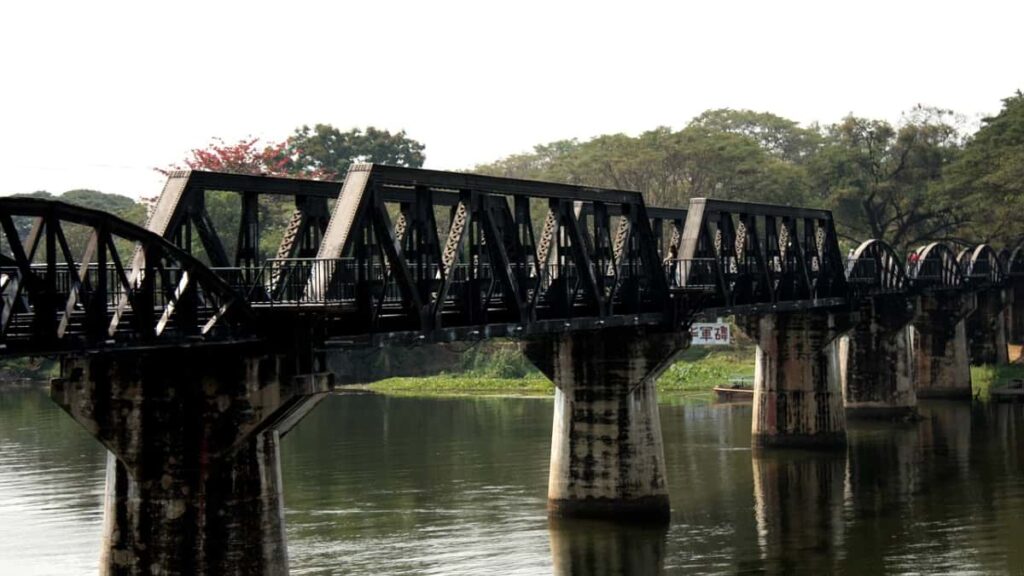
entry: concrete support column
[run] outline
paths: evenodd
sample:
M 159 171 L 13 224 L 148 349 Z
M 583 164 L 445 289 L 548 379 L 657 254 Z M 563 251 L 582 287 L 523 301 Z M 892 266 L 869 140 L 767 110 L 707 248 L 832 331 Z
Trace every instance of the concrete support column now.
M 974 365 L 997 364 L 1005 364 L 1009 363 L 1008 356 L 1006 325 L 1010 295 L 1002 287 L 978 291 L 976 298 L 977 306 L 975 312 L 967 317 L 966 334 L 969 345 L 970 363 Z
M 839 340 L 842 390 L 847 417 L 896 419 L 910 417 L 916 413 L 917 397 L 914 385 L 914 361 L 910 323 L 914 317 L 915 301 L 895 295 L 864 299 L 861 305 L 859 317 L 850 333 Z
M 62 362 L 62 377 L 51 383 L 51 397 L 109 449 L 104 531 L 100 570 L 103 575 L 206 575 L 211 574 L 282 575 L 288 573 L 279 463 L 279 435 L 297 422 L 330 388 L 328 377 L 293 378 L 276 358 L 249 356 L 228 348 L 216 356 L 190 349 L 130 355 L 69 358 Z
M 1012 301 L 1010 307 L 1007 312 L 1009 318 L 1008 322 L 1007 339 L 1009 343 L 1018 344 L 1024 343 L 1024 281 L 1017 277 L 1010 277 L 1011 287 L 1008 289 L 1012 295 Z
M 927 293 L 921 296 L 921 309 L 913 324 L 913 347 L 915 358 L 916 391 L 918 398 L 971 398 L 971 380 L 966 331 L 966 318 L 974 309 L 975 301 L 971 293 Z
M 845 446 L 846 422 L 841 389 L 837 337 L 850 328 L 848 314 L 838 314 L 820 311 L 793 311 L 746 317 L 740 327 L 757 342 L 752 432 L 754 447 L 786 446 L 824 448 Z
M 556 384 L 556 390 L 548 497 L 551 516 L 604 518 L 622 520 L 667 521 L 670 513 L 663 448 L 654 380 L 688 344 L 689 336 L 683 333 L 649 333 L 636 329 L 616 329 L 565 334 L 539 338 L 527 343 L 526 356 Z

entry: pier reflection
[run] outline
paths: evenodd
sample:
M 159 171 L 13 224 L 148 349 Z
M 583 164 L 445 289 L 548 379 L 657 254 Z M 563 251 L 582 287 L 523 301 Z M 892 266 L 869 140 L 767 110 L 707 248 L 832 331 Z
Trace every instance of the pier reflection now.
M 557 576 L 606 576 L 657 575 L 664 574 L 664 569 L 668 526 L 625 524 L 589 520 L 549 519 L 550 544 L 553 562 L 553 573 Z
M 846 454 L 842 452 L 817 452 L 797 450 L 772 450 L 768 451 L 754 451 L 752 459 L 755 503 L 755 516 L 762 563 L 760 569 L 768 573 L 790 573 L 794 572 L 823 574 L 835 572 L 836 550 L 842 548 L 844 536 L 843 507 Z

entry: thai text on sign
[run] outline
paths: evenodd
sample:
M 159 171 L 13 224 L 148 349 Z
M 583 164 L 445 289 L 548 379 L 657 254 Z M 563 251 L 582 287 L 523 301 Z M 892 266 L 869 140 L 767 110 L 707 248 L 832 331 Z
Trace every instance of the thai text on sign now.
M 731 343 L 731 335 L 730 326 L 726 323 L 694 323 L 690 329 L 692 338 L 691 345 L 727 345 Z

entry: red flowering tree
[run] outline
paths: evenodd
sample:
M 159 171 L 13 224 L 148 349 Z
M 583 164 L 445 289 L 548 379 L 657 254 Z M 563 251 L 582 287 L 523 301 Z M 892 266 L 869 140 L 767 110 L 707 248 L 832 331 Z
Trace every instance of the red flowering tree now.
M 176 170 L 190 169 L 243 174 L 330 180 L 341 180 L 351 163 L 366 161 L 414 167 L 422 167 L 424 145 L 407 137 L 404 131 L 394 133 L 369 127 L 364 131 L 358 128 L 343 132 L 329 125 L 318 124 L 312 128 L 304 126 L 283 142 L 265 144 L 255 137 L 244 138 L 234 144 L 215 137 L 205 148 L 192 149 L 182 163 L 155 169 L 165 176 Z M 275 254 L 295 209 L 294 201 L 283 196 L 271 196 L 260 199 L 260 243 L 263 256 L 271 256 Z M 241 202 L 237 194 L 206 190 L 205 199 L 207 213 L 218 229 L 227 254 L 233 253 L 236 235 L 227 231 L 237 230 Z M 151 206 L 156 200 L 147 200 Z
M 278 176 L 300 176 L 306 178 L 323 178 L 328 175 L 316 170 L 298 169 L 294 158 L 295 152 L 290 150 L 288 141 L 262 145 L 259 138 L 249 137 L 240 140 L 236 143 L 226 143 L 222 138 L 214 138 L 207 147 L 192 149 L 184 161 L 184 166 L 175 163 L 166 168 L 156 168 L 158 172 L 166 175 L 175 170 L 191 169 L 242 174 Z

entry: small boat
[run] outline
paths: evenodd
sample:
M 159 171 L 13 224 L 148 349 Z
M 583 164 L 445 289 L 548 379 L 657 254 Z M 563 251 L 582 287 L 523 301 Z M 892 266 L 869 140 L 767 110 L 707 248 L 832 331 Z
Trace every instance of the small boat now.
M 724 386 L 717 386 L 713 389 L 717 402 L 751 402 L 753 399 L 753 378 L 736 377 L 730 379 L 728 384 Z

